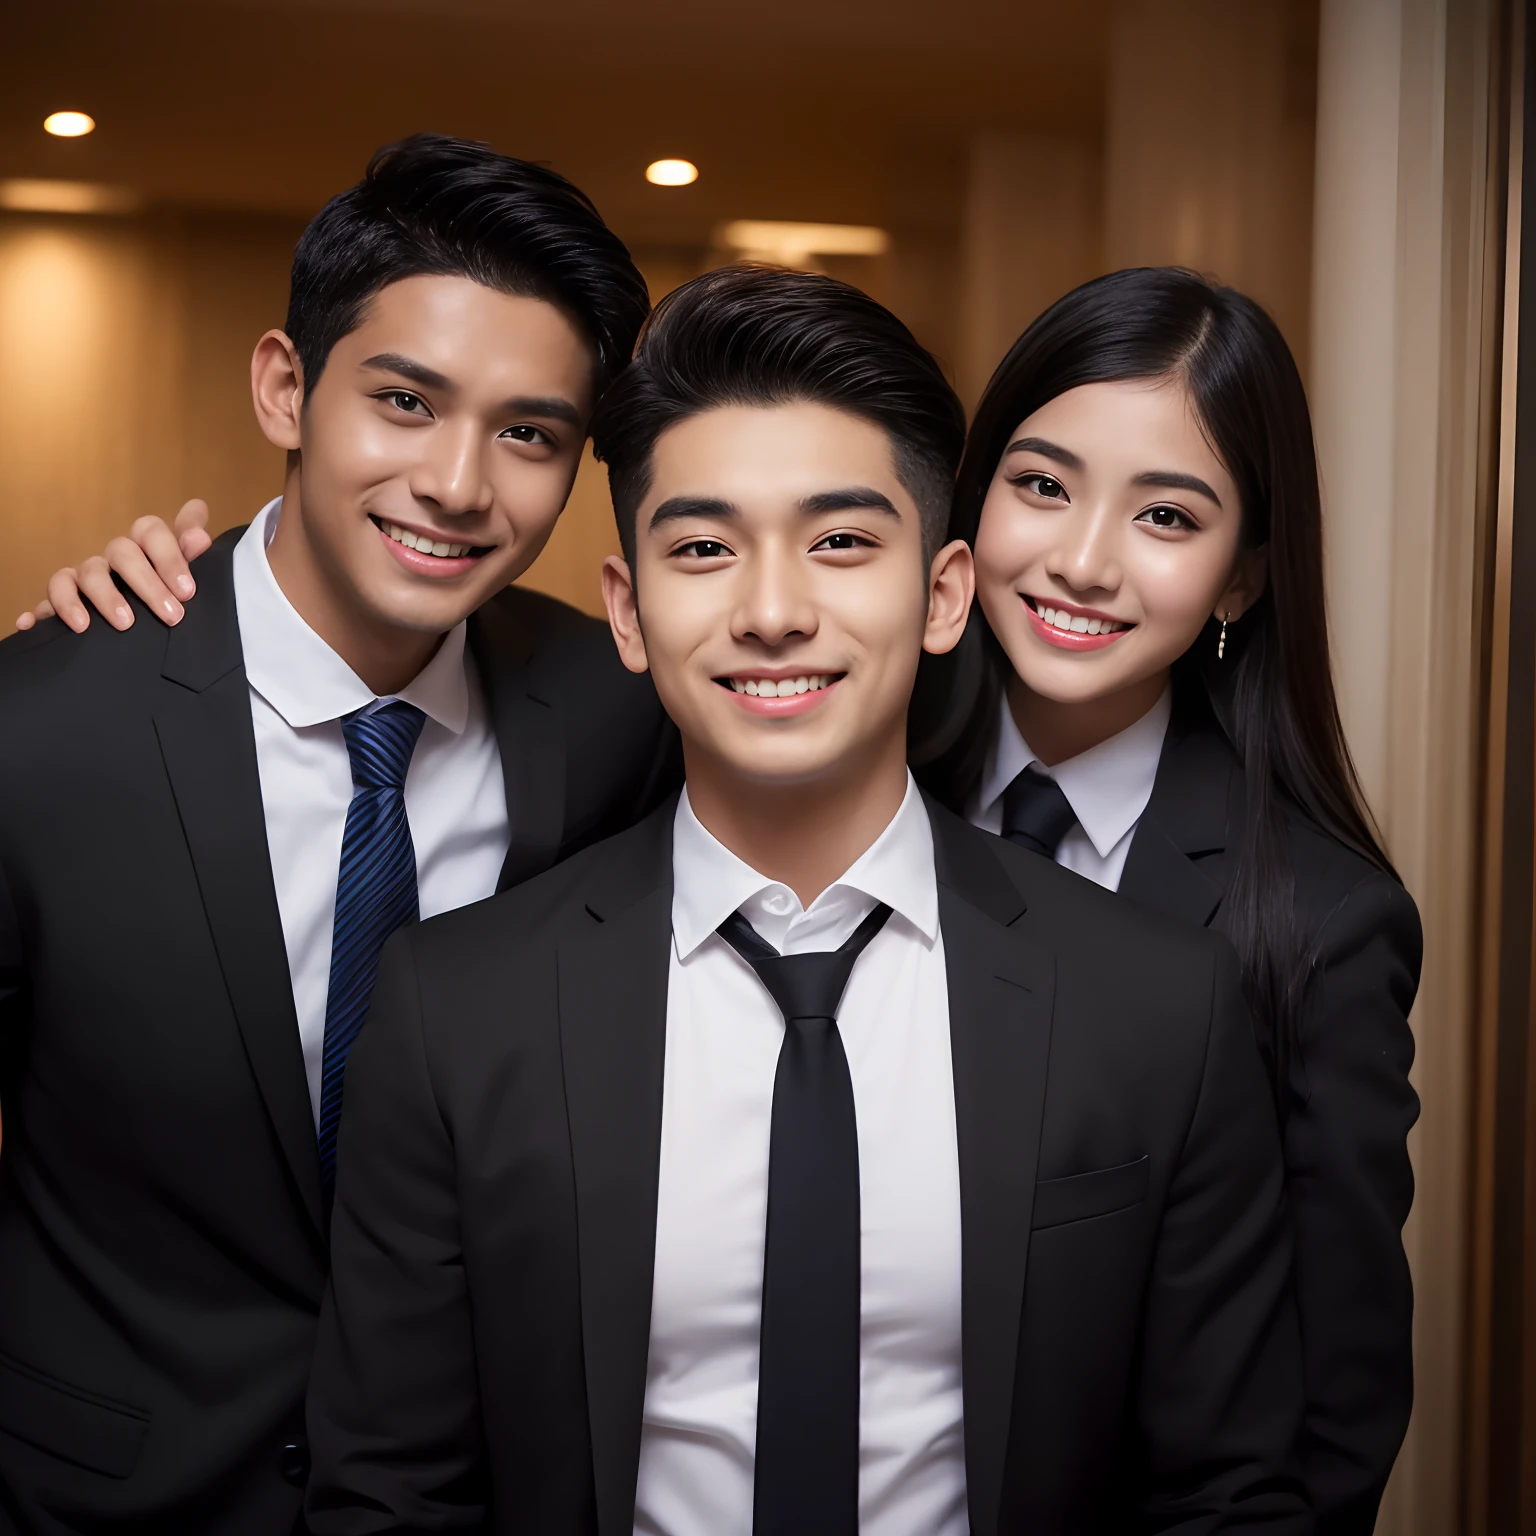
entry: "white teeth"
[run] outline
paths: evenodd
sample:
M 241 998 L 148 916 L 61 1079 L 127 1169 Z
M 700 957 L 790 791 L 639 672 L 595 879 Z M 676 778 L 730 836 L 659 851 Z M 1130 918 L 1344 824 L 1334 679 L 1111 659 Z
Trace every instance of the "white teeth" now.
M 1038 616 L 1049 626 L 1065 632 L 1093 635 L 1113 633 L 1126 628 L 1125 624 L 1112 620 L 1073 615 L 1064 610 L 1055 609 L 1042 603 L 1037 605 Z
M 793 679 L 773 680 L 744 680 L 737 678 L 730 679 L 730 685 L 734 691 L 756 697 L 775 698 L 785 698 L 812 691 L 818 691 L 828 687 L 831 679 L 829 674 L 807 674 Z
M 401 526 L 390 523 L 385 523 L 381 525 L 388 536 L 406 548 L 440 557 L 458 558 L 468 554 L 473 546 L 466 543 L 452 543 L 432 540 L 423 535 L 417 535 Z

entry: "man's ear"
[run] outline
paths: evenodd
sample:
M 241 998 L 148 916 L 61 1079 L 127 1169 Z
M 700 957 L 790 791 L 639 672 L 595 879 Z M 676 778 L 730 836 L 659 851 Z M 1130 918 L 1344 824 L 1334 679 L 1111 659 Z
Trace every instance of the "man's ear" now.
M 609 556 L 604 559 L 601 574 L 602 593 L 611 628 L 622 663 L 633 673 L 645 673 L 648 669 L 648 662 L 637 607 L 633 573 L 628 563 L 620 557 Z
M 943 654 L 958 644 L 965 627 L 974 594 L 975 584 L 974 562 L 970 546 L 958 539 L 945 546 L 936 554 L 930 568 L 928 614 L 922 649 L 933 654 Z
M 252 356 L 251 373 L 253 403 L 258 422 L 266 438 L 276 446 L 295 453 L 301 446 L 300 420 L 303 400 L 303 371 L 297 351 L 289 337 L 282 330 L 269 330 L 258 342 Z
M 1241 552 L 1231 581 L 1218 600 L 1213 612 L 1218 621 L 1237 622 L 1262 595 L 1267 584 L 1268 568 L 1268 554 L 1267 545 Z

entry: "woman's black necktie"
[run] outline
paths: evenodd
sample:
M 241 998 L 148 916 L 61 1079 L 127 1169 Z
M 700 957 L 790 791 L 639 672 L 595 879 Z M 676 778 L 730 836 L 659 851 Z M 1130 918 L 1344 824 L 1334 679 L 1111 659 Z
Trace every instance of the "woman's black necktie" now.
M 781 956 L 736 912 L 717 931 L 753 967 L 784 1016 L 786 1029 L 777 1064 L 772 1103 L 754 1483 L 753 1536 L 857 1536 L 858 1492 L 861 1255 L 858 1141 L 852 1083 L 835 1016 L 856 959 L 892 913 L 886 905 L 877 906 L 837 951 Z
M 1056 781 L 1031 764 L 1018 774 L 1004 792 L 1001 833 L 1006 839 L 1053 860 L 1061 841 L 1077 819 L 1064 793 Z

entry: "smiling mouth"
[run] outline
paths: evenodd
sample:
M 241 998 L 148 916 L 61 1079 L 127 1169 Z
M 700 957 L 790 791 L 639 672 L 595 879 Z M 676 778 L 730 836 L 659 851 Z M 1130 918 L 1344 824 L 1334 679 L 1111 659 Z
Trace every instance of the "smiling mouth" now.
M 1024 595 L 1025 603 L 1044 625 L 1063 634 L 1096 636 L 1122 633 L 1136 626 L 1132 624 L 1103 617 L 1075 614 L 1064 608 L 1046 604 L 1028 595 Z
M 480 558 L 491 552 L 492 546 L 476 546 L 471 544 L 434 540 L 370 514 L 370 521 L 390 540 L 420 555 L 440 559 Z
M 724 676 L 714 679 L 718 684 L 740 694 L 765 698 L 787 698 L 800 694 L 822 692 L 847 674 L 840 673 L 815 674 L 808 673 L 792 678 L 774 679 Z

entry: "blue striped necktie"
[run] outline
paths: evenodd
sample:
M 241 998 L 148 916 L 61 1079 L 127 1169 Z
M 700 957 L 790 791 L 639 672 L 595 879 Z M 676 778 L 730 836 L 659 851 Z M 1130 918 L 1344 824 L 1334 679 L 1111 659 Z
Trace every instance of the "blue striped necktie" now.
M 344 1072 L 348 1054 L 366 1015 L 384 943 L 397 928 L 419 917 L 416 862 L 404 798 L 405 775 L 426 717 L 415 706 L 396 700 L 367 713 L 358 712 L 342 720 L 354 785 L 342 842 L 325 1025 L 318 1138 L 322 1180 L 328 1189 L 333 1184 Z

